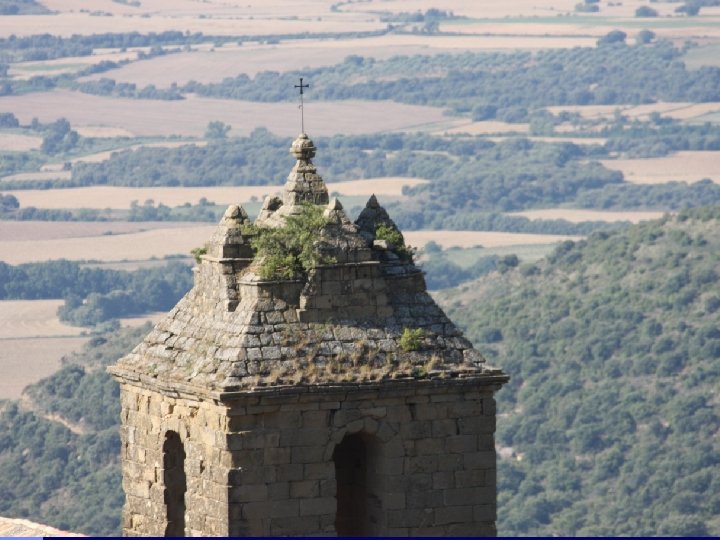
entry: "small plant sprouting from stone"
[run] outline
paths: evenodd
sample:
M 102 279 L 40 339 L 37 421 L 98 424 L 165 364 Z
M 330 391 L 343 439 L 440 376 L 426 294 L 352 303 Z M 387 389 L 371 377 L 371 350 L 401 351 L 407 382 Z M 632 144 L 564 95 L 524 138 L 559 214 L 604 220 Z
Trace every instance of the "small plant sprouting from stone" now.
M 384 240 L 391 244 L 396 254 L 403 260 L 411 260 L 415 252 L 415 249 L 406 245 L 402 233 L 396 228 L 384 223 L 377 223 L 375 230 L 375 238 L 378 240 Z
M 284 226 L 275 228 L 257 228 L 255 237 L 252 241 L 252 245 L 256 252 L 256 260 L 260 263 L 259 273 L 262 278 L 270 280 L 281 279 L 301 279 L 307 277 L 309 271 L 317 265 L 335 263 L 334 258 L 324 255 L 316 248 L 315 243 L 319 237 L 323 228 L 328 224 L 328 220 L 323 214 L 323 207 L 311 204 L 303 204 L 299 214 L 288 216 Z
M 195 259 L 196 263 L 200 264 L 201 263 L 201 259 L 203 255 L 207 254 L 207 247 L 199 247 L 192 250 L 191 249 L 191 253 Z
M 423 330 L 419 328 L 413 329 L 405 327 L 399 341 L 400 348 L 405 352 L 415 351 L 420 350 L 421 342 L 425 335 Z

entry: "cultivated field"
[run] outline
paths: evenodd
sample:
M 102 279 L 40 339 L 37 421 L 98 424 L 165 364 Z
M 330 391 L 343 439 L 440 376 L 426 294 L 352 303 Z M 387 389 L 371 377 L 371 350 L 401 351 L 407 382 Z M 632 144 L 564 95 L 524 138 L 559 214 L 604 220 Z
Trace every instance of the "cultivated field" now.
M 269 18 L 233 17 L 219 17 L 171 16 L 166 14 L 149 17 L 124 15 L 120 16 L 96 16 L 86 13 L 65 13 L 57 15 L 20 15 L 9 17 L 0 17 L 0 37 L 7 37 L 11 35 L 24 36 L 46 33 L 51 28 L 53 34 L 68 37 L 74 34 L 116 33 L 139 32 L 145 34 L 152 32 L 177 31 L 215 35 L 248 36 L 257 37 L 262 36 L 291 34 L 371 31 L 384 29 L 387 24 L 362 16 L 350 15 L 330 17 L 326 16 L 315 18 L 306 17 L 293 19 L 289 18 L 282 19 L 276 14 Z M 197 2 L 195 10 L 201 9 L 204 4 Z
M 266 196 L 280 193 L 282 185 L 269 186 L 205 187 L 164 187 L 142 188 L 100 186 L 66 189 L 4 191 L 4 193 L 15 195 L 22 206 L 34 206 L 40 208 L 66 209 L 73 208 L 128 209 L 133 200 L 143 204 L 147 199 L 170 206 L 177 206 L 187 203 L 196 203 L 203 197 L 217 204 L 237 204 L 247 202 L 254 198 L 261 200 Z M 415 186 L 428 181 L 415 178 L 392 177 L 340 182 L 327 182 L 328 192 L 349 196 L 372 196 L 400 197 L 404 186 Z M 292 165 L 288 162 L 288 172 Z
M 111 261 L 130 260 L 144 260 L 178 254 L 186 255 L 193 249 L 203 245 L 210 237 L 215 227 L 214 225 L 199 226 L 191 224 L 184 227 L 171 227 L 127 234 L 77 237 L 57 239 L 23 240 L 16 241 L 0 240 L 0 259 L 9 264 L 16 264 L 58 259 Z
M 18 399 L 26 386 L 36 382 L 52 374 L 61 367 L 61 360 L 64 355 L 80 349 L 89 338 L 85 337 L 33 337 L 31 338 L 22 338 L 0 339 L 0 368 L 3 374 L 0 378 L 0 399 Z
M 66 57 L 49 60 L 18 62 L 11 64 L 8 74 L 15 79 L 24 80 L 41 75 L 50 76 L 59 75 L 63 73 L 73 73 L 94 64 L 98 64 L 102 61 L 110 61 L 117 62 L 127 60 L 135 60 L 138 56 L 138 51 L 142 48 L 132 48 L 132 49 L 122 52 L 116 50 L 112 51 L 106 50 L 99 50 L 88 56 Z
M 62 300 L 48 300 L 12 301 L 0 301 L 0 369 L 2 373 L 0 380 L 0 399 L 18 399 L 24 387 L 53 373 L 59 368 L 62 356 L 81 347 L 89 338 L 79 336 L 83 329 L 63 324 L 56 317 L 57 308 L 62 304 Z
M 221 120 L 233 126 L 232 135 L 249 135 L 256 127 L 265 127 L 277 135 L 296 136 L 300 129 L 300 119 L 297 103 L 260 103 L 195 97 L 180 101 L 141 100 L 95 96 L 64 90 L 52 92 L 0 97 L 0 110 L 14 113 L 22 123 L 29 123 L 34 116 L 43 122 L 50 122 L 62 117 L 67 118 L 73 126 L 101 126 L 125 129 L 137 135 L 152 136 L 183 135 L 199 137 L 203 135 L 209 121 Z M 384 101 L 349 101 L 313 102 L 306 106 L 307 131 L 315 136 L 328 136 L 336 134 L 358 134 L 397 130 L 415 130 L 446 120 L 441 108 L 408 105 Z
M 63 304 L 63 300 L 1 300 L 0 305 L 0 341 L 10 338 L 59 337 L 75 337 L 81 334 L 82 329 L 64 324 L 57 319 L 57 309 Z
M 161 88 L 176 83 L 181 85 L 193 80 L 204 83 L 220 81 L 227 77 L 234 77 L 242 73 L 252 77 L 260 71 L 287 71 L 326 66 L 342 62 L 348 55 L 359 55 L 383 60 L 396 55 L 432 55 L 448 52 L 517 49 L 563 48 L 579 46 L 594 46 L 596 39 L 579 37 L 471 36 L 447 36 L 387 35 L 363 39 L 323 40 L 298 40 L 286 41 L 279 45 L 254 43 L 239 46 L 235 44 L 225 45 L 210 51 L 197 50 L 163 56 L 132 63 L 110 71 L 85 77 L 80 80 L 95 80 L 106 77 L 117 81 L 134 83 L 141 87 L 151 84 Z
M 39 149 L 42 142 L 42 138 L 38 137 L 19 134 L 7 133 L 0 133 L 0 151 L 16 151 L 21 152 Z
M 580 114 L 583 118 L 592 119 L 611 119 L 617 111 L 630 118 L 643 120 L 647 120 L 652 113 L 658 113 L 662 116 L 683 120 L 699 119 L 705 115 L 720 111 L 720 103 L 715 102 L 707 103 L 667 102 L 658 102 L 658 103 L 639 105 L 598 105 L 576 106 L 559 106 L 547 107 L 548 111 L 554 114 L 558 114 L 565 111 Z
M 38 240 L 51 241 L 60 239 L 92 237 L 96 239 L 116 235 L 130 234 L 155 229 L 162 229 L 183 228 L 187 227 L 189 223 L 173 222 L 60 222 L 38 221 L 0 221 L 0 240 L 9 251 L 14 250 L 12 242 L 25 242 Z M 4 260 L 7 251 L 0 250 L 0 260 Z
M 633 223 L 655 219 L 662 217 L 665 212 L 645 211 L 604 211 L 566 208 L 557 208 L 553 209 L 547 209 L 531 210 L 509 213 L 509 215 L 516 216 L 523 216 L 533 220 L 553 220 L 560 219 L 575 223 L 590 221 L 599 221 L 610 222 L 627 221 Z
M 666 157 L 642 159 L 626 159 L 600 160 L 607 168 L 622 171 L 627 181 L 639 184 L 658 184 L 676 181 L 694 182 L 708 178 L 720 184 L 720 151 L 682 151 Z

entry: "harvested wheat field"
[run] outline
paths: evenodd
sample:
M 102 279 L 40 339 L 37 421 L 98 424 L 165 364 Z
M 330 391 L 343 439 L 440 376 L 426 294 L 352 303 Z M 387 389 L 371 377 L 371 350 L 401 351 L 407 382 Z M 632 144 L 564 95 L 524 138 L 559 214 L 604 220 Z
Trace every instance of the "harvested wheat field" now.
M 665 157 L 642 159 L 625 159 L 601 160 L 602 164 L 609 169 L 622 171 L 626 181 L 639 184 L 658 184 L 676 181 L 696 182 L 708 178 L 720 184 L 720 151 L 682 151 Z
M 18 399 L 25 387 L 53 374 L 61 367 L 61 360 L 63 356 L 71 352 L 79 350 L 87 341 L 89 337 L 34 337 L 14 339 L 0 339 L 0 369 L 4 375 L 0 379 L 0 399 Z
M 21 240 L 14 241 L 0 240 L 0 260 L 10 264 L 16 264 L 58 259 L 112 261 L 129 260 L 143 260 L 179 254 L 186 255 L 193 249 L 203 245 L 210 237 L 215 227 L 214 225 L 205 225 L 201 226 L 184 224 L 184 227 L 171 226 L 167 228 L 115 235 L 75 237 L 57 239 Z
M 42 143 L 42 137 L 31 136 L 27 135 L 8 133 L 0 133 L 0 151 L 16 151 L 21 152 L 39 149 Z
M 169 206 L 178 206 L 187 203 L 196 203 L 203 197 L 217 204 L 237 204 L 247 202 L 254 198 L 262 200 L 265 196 L 279 193 L 282 189 L 282 185 L 266 186 L 208 187 L 171 187 L 141 188 L 102 186 L 62 189 L 36 190 L 16 190 L 3 192 L 15 196 L 22 207 L 33 206 L 40 208 L 65 209 L 75 208 L 128 209 L 134 200 L 141 204 L 149 200 Z M 327 182 L 329 192 L 347 196 L 368 196 L 372 195 L 392 197 L 400 197 L 404 186 L 415 186 L 428 181 L 416 178 L 391 177 L 339 182 Z M 288 172 L 293 164 L 289 160 Z
M 24 387 L 54 373 L 59 368 L 62 356 L 81 347 L 89 338 L 80 336 L 83 329 L 67 325 L 57 319 L 57 308 L 64 303 L 60 300 L 0 300 L 0 369 L 4 375 L 0 379 L 0 399 L 18 399 Z
M 135 16 L 121 16 L 109 17 L 93 16 L 87 13 L 64 13 L 55 15 L 18 15 L 10 17 L 0 17 L 0 37 L 7 37 L 11 35 L 26 36 L 45 33 L 52 29 L 52 33 L 66 38 L 74 34 L 118 33 L 137 32 L 145 34 L 152 32 L 178 31 L 195 33 L 199 32 L 209 35 L 254 36 L 284 35 L 288 34 L 372 31 L 384 29 L 387 24 L 367 17 L 354 16 L 311 18 L 307 17 L 294 19 L 274 17 L 263 18 L 239 17 L 214 17 L 170 16 L 166 14 L 149 17 Z M 205 4 L 198 2 L 195 9 L 201 9 Z
M 316 17 L 329 14 L 336 18 L 343 16 L 330 11 L 330 3 L 326 0 L 204 0 L 200 2 L 193 0 L 144 0 L 137 6 L 109 0 L 94 0 L 93 5 L 94 9 L 117 15 L 126 14 L 152 16 L 159 14 L 176 17 L 228 17 L 283 18 L 288 19 L 299 16 Z M 87 0 L 43 0 L 43 4 L 52 10 L 62 13 L 78 12 L 88 7 Z
M 75 337 L 81 334 L 82 329 L 62 323 L 57 317 L 57 310 L 63 304 L 63 300 L 49 300 L 0 300 L 0 340 L 12 338 L 55 337 Z
M 531 210 L 518 212 L 514 212 L 507 214 L 513 216 L 522 216 L 534 220 L 555 220 L 560 219 L 575 223 L 594 221 L 613 222 L 626 221 L 634 223 L 656 219 L 661 217 L 666 213 L 657 211 L 606 211 L 564 208 L 549 209 Z
M 192 97 L 186 100 L 172 101 L 130 99 L 94 96 L 66 90 L 0 97 L 0 110 L 13 113 L 25 124 L 35 117 L 44 122 L 50 122 L 64 116 L 75 126 L 104 126 L 125 129 L 140 136 L 165 136 L 174 134 L 198 137 L 203 135 L 209 121 L 220 120 L 233 126 L 232 135 L 249 135 L 256 127 L 265 127 L 276 134 L 295 137 L 300 130 L 298 108 L 296 102 L 262 103 Z M 336 134 L 357 134 L 418 129 L 445 120 L 442 109 L 432 107 L 408 105 L 386 101 L 348 101 L 316 102 L 306 105 L 307 131 L 314 136 L 328 136 Z M 297 124 L 287 119 L 297 118 Z
M 581 238 L 577 236 L 550 235 L 515 233 L 472 231 L 462 231 L 435 230 L 431 231 L 405 231 L 403 234 L 407 243 L 412 246 L 421 247 L 432 240 L 446 249 L 452 247 L 466 248 L 479 246 L 490 248 L 505 246 L 517 246 L 528 245 L 551 244 L 567 240 L 577 240 Z
M 11 241 L 21 242 L 39 240 L 52 240 L 70 238 L 99 237 L 103 238 L 112 235 L 135 233 L 159 228 L 164 229 L 181 228 L 188 227 L 189 223 L 171 222 L 60 222 L 38 221 L 0 221 L 0 242 L 8 242 L 9 249 L 12 249 Z M 3 260 L 4 252 L 0 251 L 0 260 Z

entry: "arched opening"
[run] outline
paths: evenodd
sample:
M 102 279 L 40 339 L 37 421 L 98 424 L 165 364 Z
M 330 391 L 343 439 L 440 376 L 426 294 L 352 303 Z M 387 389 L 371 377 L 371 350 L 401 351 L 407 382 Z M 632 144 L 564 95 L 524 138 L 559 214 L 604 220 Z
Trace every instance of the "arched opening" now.
M 376 441 L 371 437 L 367 437 L 362 433 L 346 435 L 343 439 L 335 448 L 333 455 L 335 467 L 337 487 L 336 493 L 337 503 L 337 509 L 335 525 L 338 536 L 372 536 L 378 534 L 378 515 L 379 503 L 377 495 L 377 475 L 376 471 L 377 461 Z
M 185 537 L 185 494 L 186 490 L 185 457 L 186 457 L 183 444 L 178 434 L 173 431 L 167 431 L 165 437 L 165 441 L 163 445 L 163 476 L 165 489 L 164 494 L 164 500 L 166 507 L 166 517 L 167 523 L 164 537 Z

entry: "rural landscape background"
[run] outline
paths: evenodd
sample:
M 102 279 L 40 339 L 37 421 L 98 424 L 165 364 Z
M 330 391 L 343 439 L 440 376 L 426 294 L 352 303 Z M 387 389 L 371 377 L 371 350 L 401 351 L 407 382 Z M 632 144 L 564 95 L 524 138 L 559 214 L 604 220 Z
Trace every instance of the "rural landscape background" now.
M 287 149 L 301 128 L 296 85 L 301 76 L 308 84 L 304 126 L 318 148 L 316 163 L 329 188 L 354 217 L 374 192 L 415 247 L 434 296 L 488 359 L 513 377 L 498 395 L 498 532 L 503 535 L 720 535 L 720 283 L 720 0 L 262 0 L 0 0 L 0 516 L 25 518 L 70 531 L 99 535 L 118 534 L 123 496 L 120 484 L 118 388 L 103 369 L 130 349 L 191 286 L 192 250 L 204 244 L 228 203 L 239 204 L 255 216 L 265 196 L 278 192 L 294 162 Z

